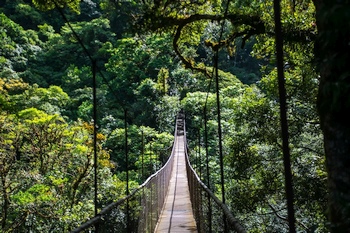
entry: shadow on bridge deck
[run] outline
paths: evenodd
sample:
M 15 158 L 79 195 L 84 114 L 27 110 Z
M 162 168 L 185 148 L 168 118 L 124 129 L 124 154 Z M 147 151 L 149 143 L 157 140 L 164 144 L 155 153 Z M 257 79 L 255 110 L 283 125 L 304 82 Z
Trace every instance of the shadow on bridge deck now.
M 184 136 L 178 134 L 175 144 L 175 150 L 173 168 L 168 190 L 168 193 L 164 204 L 163 209 L 155 230 L 156 233 L 174 232 L 175 233 L 193 232 L 193 233 L 197 232 L 196 224 L 194 218 L 191 204 L 186 170 L 185 157 Z

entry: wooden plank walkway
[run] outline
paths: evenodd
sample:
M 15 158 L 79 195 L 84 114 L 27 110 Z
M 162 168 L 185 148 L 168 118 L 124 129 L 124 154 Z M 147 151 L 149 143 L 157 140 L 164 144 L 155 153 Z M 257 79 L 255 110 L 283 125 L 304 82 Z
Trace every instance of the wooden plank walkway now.
M 184 233 L 188 232 L 195 233 L 197 232 L 196 224 L 193 215 L 189 192 L 188 184 L 185 161 L 185 154 L 184 139 L 182 135 L 177 135 L 175 145 L 174 163 L 167 196 L 164 204 L 163 209 L 155 230 L 156 233 Z

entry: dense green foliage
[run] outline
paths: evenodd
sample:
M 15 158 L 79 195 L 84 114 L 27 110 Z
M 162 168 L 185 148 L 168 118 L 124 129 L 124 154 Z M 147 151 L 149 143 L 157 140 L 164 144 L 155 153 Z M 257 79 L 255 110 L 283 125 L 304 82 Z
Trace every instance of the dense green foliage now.
M 54 12 L 40 12 L 28 1 L 7 1 L 2 8 L 0 30 L 1 34 L 0 73 L 0 139 L 1 218 L 1 232 L 67 232 L 89 218 L 94 214 L 93 172 L 92 81 L 91 63 L 68 24 L 63 21 L 58 13 L 53 19 Z M 125 195 L 126 191 L 125 178 L 124 110 L 128 110 L 127 120 L 129 131 L 129 170 L 131 187 L 141 183 L 166 161 L 173 138 L 172 134 L 174 118 L 179 108 L 179 99 L 175 96 L 169 96 L 166 87 L 157 82 L 166 83 L 167 67 L 171 68 L 173 56 L 169 56 L 172 47 L 167 46 L 169 39 L 159 36 L 131 37 L 117 40 L 115 33 L 111 31 L 109 19 L 102 17 L 98 3 L 91 2 L 83 3 L 80 9 L 82 15 L 66 12 L 74 23 L 70 24 L 93 57 L 97 61 L 98 103 L 98 117 L 99 131 L 98 136 L 98 195 L 99 205 L 103 206 Z M 21 8 L 31 9 L 34 13 L 29 16 L 38 18 L 35 25 L 25 23 L 28 12 L 17 10 Z M 141 174 L 141 148 L 144 144 L 145 174 Z M 142 41 L 146 41 L 150 51 L 145 51 Z M 144 135 L 144 143 L 140 142 L 142 130 Z M 44 7 L 49 9 L 53 6 L 48 2 Z M 74 11 L 79 9 L 73 4 Z M 82 10 L 94 12 L 90 14 Z
M 274 52 L 274 25 L 272 15 L 272 1 L 231 1 L 226 11 L 226 1 L 110 1 L 106 0 L 72 1 L 39 1 L 17 0 L 0 3 L 0 176 L 1 232 L 20 232 L 24 229 L 33 232 L 67 232 L 93 215 L 92 80 L 91 58 L 96 61 L 97 71 L 99 184 L 99 204 L 102 206 L 125 195 L 125 171 L 129 171 L 132 184 L 138 185 L 165 162 L 171 146 L 174 120 L 179 109 L 185 109 L 192 160 L 201 177 L 219 196 L 221 192 L 218 151 L 216 104 L 214 84 L 214 53 L 219 52 L 218 61 L 223 132 L 225 184 L 228 206 L 249 232 L 287 232 L 287 223 L 279 119 L 279 109 Z M 298 232 L 327 232 L 326 214 L 327 194 L 322 135 L 316 108 L 316 98 L 319 81 L 314 66 L 315 8 L 310 1 L 286 1 L 282 2 L 282 19 L 285 36 L 285 72 L 288 97 L 288 111 L 297 225 Z M 125 137 L 124 120 L 128 123 L 129 167 L 125 166 Z M 205 154 L 204 123 L 208 129 L 208 155 Z M 210 177 L 206 177 L 205 155 L 209 157 Z M 56 6 L 67 16 L 70 24 L 61 17 Z M 140 161 L 144 151 L 144 166 Z M 206 109 L 207 122 L 203 121 Z M 147 172 L 140 172 L 143 166 Z M 78 41 L 71 28 L 79 37 Z

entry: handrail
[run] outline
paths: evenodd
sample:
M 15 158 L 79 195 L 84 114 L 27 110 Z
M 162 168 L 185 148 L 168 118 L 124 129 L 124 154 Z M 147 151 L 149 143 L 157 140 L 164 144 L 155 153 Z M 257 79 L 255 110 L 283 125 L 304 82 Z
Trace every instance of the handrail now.
M 226 219 L 229 225 L 230 230 L 234 230 L 238 233 L 246 233 L 246 230 L 244 228 L 234 216 L 227 206 L 202 182 L 198 175 L 193 168 L 189 160 L 187 142 L 186 135 L 186 131 L 184 128 L 184 136 L 185 134 L 184 141 L 185 145 L 186 165 L 188 175 L 191 200 L 193 207 L 193 209 L 199 232 L 212 232 L 212 229 L 206 229 L 205 224 L 208 218 L 204 218 L 204 214 L 213 214 L 211 213 L 203 213 L 203 199 L 204 194 L 208 195 L 214 201 L 225 216 L 225 218 L 221 218 L 221 220 Z M 209 224 L 206 225 L 220 225 L 218 224 Z M 217 230 L 213 232 L 218 232 Z
M 95 216 L 78 227 L 71 231 L 71 233 L 77 233 L 82 232 L 85 230 L 90 229 L 94 226 L 98 226 L 99 222 L 105 221 L 105 217 L 112 212 L 123 205 L 128 201 L 135 200 L 138 193 L 142 196 L 139 201 L 138 213 L 138 217 L 140 221 L 136 221 L 138 224 L 138 226 L 132 226 L 135 228 L 132 232 L 153 232 L 155 228 L 159 216 L 168 190 L 167 187 L 169 183 L 172 170 L 173 167 L 172 164 L 174 160 L 174 154 L 175 150 L 174 146 L 175 140 L 177 140 L 176 136 L 178 135 L 178 118 L 176 118 L 175 130 L 174 135 L 174 141 L 172 151 L 167 161 L 160 169 L 150 176 L 139 186 L 135 189 L 128 195 L 122 198 L 117 201 L 110 204 L 105 207 Z M 143 207 L 143 211 L 139 210 Z M 182 131 L 181 126 L 180 127 L 180 131 Z M 148 198 L 150 194 L 151 198 Z

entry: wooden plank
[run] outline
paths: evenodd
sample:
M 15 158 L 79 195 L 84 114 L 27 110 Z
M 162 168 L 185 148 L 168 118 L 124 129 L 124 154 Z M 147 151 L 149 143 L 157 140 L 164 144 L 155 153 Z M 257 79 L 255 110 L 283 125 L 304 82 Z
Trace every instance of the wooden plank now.
M 168 232 L 177 233 L 184 233 L 188 232 L 195 233 L 197 232 L 196 224 L 194 219 L 193 214 L 190 198 L 187 178 L 186 167 L 185 163 L 184 140 L 183 136 L 177 136 L 177 139 L 175 143 L 175 152 L 174 163 L 170 182 L 167 195 L 162 212 L 156 227 L 155 232 L 158 233 L 164 233 Z

